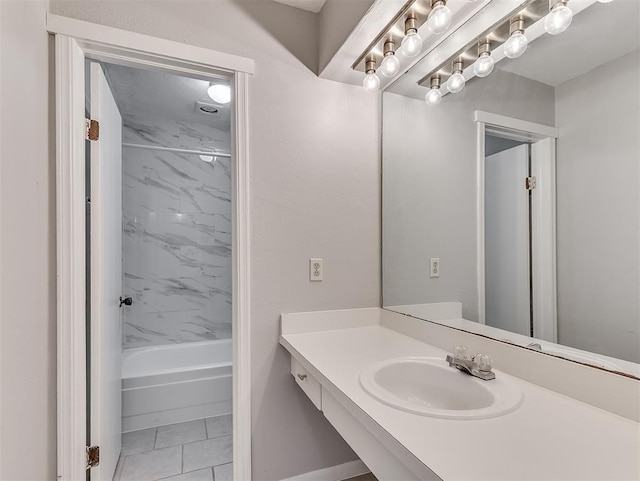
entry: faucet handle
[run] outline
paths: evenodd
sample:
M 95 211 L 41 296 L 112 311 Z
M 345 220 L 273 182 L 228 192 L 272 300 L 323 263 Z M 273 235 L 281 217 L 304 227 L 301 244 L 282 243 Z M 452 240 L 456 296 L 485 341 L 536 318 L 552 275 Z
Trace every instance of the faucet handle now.
M 454 353 L 454 357 L 458 359 L 468 359 L 467 350 L 466 346 L 458 345 L 459 346 L 455 346 Z
M 479 353 L 473 358 L 476 363 L 479 371 L 484 372 L 490 372 L 492 368 L 492 357 L 486 354 Z

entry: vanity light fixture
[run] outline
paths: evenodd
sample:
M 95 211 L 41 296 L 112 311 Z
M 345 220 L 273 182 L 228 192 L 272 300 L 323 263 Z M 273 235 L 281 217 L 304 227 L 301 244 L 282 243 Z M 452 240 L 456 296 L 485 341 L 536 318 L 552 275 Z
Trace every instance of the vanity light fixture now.
M 474 64 L 473 68 L 475 75 L 482 78 L 490 75 L 494 68 L 495 62 L 491 55 L 490 40 L 486 40 L 478 44 L 478 58 Z
M 393 77 L 399 72 L 400 68 L 400 62 L 395 54 L 395 43 L 391 38 L 384 43 L 384 57 L 382 61 L 379 69 L 381 74 L 387 77 Z
M 211 99 L 220 104 L 226 104 L 230 103 L 231 97 L 231 91 L 230 86 L 222 84 L 216 84 L 212 83 L 209 87 L 207 91 L 208 94 Z
M 363 81 L 363 86 L 365 90 L 370 92 L 378 90 L 380 85 L 380 80 L 376 73 L 376 62 L 374 57 L 371 57 L 366 60 L 366 64 L 365 69 L 366 74 Z
M 423 39 L 417 32 L 417 21 L 415 13 L 411 12 L 405 21 L 405 35 L 401 42 L 402 52 L 404 56 L 411 58 L 416 56 L 421 52 L 423 44 Z
M 425 96 L 425 101 L 427 105 L 433 107 L 438 105 L 441 101 L 442 97 L 442 93 L 440 87 L 441 78 L 439 74 L 435 74 L 437 75 L 432 76 L 430 80 L 431 87 Z
M 570 8 L 566 5 L 568 0 L 549 0 L 549 14 L 545 17 L 544 26 L 546 32 L 552 35 L 556 35 L 563 32 L 568 28 L 572 21 L 573 13 Z
M 464 89 L 466 82 L 465 78 L 463 74 L 464 63 L 461 57 L 453 62 L 452 73 L 447 82 L 447 88 L 450 93 L 459 93 Z
M 523 16 L 518 16 L 511 21 L 509 31 L 509 37 L 504 45 L 504 53 L 509 58 L 517 58 L 524 54 L 528 46 L 528 38 L 524 35 L 525 29 L 525 24 Z
M 446 0 L 431 0 L 431 10 L 427 19 L 427 27 L 433 34 L 441 34 L 445 32 L 450 25 L 452 20 L 452 14 L 450 10 L 446 5 Z

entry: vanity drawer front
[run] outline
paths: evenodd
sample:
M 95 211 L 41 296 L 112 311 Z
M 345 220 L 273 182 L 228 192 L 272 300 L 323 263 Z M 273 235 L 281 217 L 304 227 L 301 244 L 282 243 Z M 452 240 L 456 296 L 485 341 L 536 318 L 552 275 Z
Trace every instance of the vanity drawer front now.
M 291 372 L 296 382 L 317 408 L 317 409 L 322 410 L 322 405 L 321 386 L 319 382 L 311 376 L 305 368 L 293 357 L 291 357 Z

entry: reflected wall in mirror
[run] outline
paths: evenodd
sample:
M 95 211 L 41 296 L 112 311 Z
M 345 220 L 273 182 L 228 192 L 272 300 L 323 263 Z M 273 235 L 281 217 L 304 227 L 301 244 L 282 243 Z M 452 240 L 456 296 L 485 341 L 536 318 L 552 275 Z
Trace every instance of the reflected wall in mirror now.
M 446 87 L 457 40 L 461 48 L 478 42 L 480 16 L 476 16 L 427 55 L 383 93 L 383 307 L 540 350 L 555 355 L 640 377 L 640 102 L 640 1 L 624 0 L 602 3 L 591 0 L 571 0 L 566 4 L 574 9 L 574 21 L 562 35 L 543 34 L 544 18 L 524 29 L 532 38 L 524 55 L 514 59 L 505 57 L 502 45 L 491 53 L 496 61 L 494 71 L 486 78 L 474 77 L 472 65 L 464 65 L 465 87 L 460 93 L 448 94 Z M 435 107 L 424 102 L 431 76 L 441 73 L 443 100 Z M 516 17 L 517 8 L 507 17 L 495 18 L 495 25 Z M 514 2 L 525 8 L 533 2 Z M 431 267 L 437 258 L 438 272 Z

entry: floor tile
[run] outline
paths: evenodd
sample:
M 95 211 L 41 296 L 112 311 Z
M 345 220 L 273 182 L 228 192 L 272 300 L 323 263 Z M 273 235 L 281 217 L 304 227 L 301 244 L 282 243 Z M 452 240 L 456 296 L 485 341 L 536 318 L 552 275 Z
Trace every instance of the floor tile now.
M 158 449 L 170 446 L 174 446 L 191 442 L 204 440 L 207 439 L 204 420 L 198 420 L 158 427 L 155 448 Z
M 156 433 L 156 428 L 151 428 L 142 430 L 125 433 L 122 433 L 121 456 L 126 456 L 152 450 L 154 449 Z
M 214 481 L 233 481 L 233 463 L 221 465 L 213 468 L 214 472 Z
M 214 438 L 228 435 L 232 434 L 232 416 L 230 413 L 229 415 L 217 416 L 218 417 L 207 418 L 206 420 L 207 438 Z
M 183 462 L 183 471 L 187 472 L 206 467 L 215 466 L 232 462 L 232 436 L 225 436 L 184 445 Z
M 120 479 L 120 481 L 153 481 L 182 473 L 182 446 L 175 446 L 167 448 L 135 454 L 125 458 Z
M 213 481 L 214 477 L 213 478 L 212 468 L 206 468 L 204 469 L 174 476 L 168 478 L 164 478 L 160 481 Z

